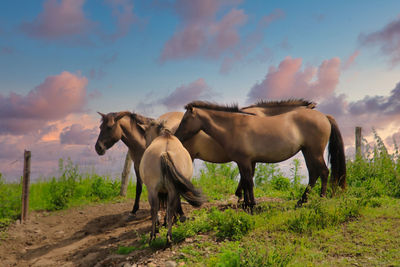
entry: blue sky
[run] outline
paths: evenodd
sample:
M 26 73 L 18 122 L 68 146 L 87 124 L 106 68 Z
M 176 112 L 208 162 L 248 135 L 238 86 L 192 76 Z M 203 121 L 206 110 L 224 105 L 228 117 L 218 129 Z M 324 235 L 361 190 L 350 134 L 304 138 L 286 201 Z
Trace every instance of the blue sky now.
M 245 105 L 260 99 L 284 99 L 294 97 L 303 97 L 316 101 L 320 111 L 335 115 L 344 134 L 347 147 L 351 151 L 355 124 L 363 126 L 367 135 L 374 126 L 390 145 L 392 137 L 400 138 L 400 90 L 395 90 L 400 78 L 400 5 L 398 1 L 314 1 L 251 1 L 229 0 L 218 1 L 204 0 L 185 1 L 83 0 L 46 0 L 42 1 L 4 1 L 0 13 L 0 113 L 0 172 L 9 180 L 14 180 L 21 174 L 23 149 L 31 149 L 36 168 L 32 171 L 35 177 L 51 175 L 56 170 L 59 157 L 70 157 L 76 163 L 106 172 L 113 171 L 113 167 L 104 167 L 106 160 L 95 155 L 93 146 L 98 133 L 99 118 L 95 111 L 107 112 L 125 110 L 135 111 L 154 118 L 170 110 L 182 110 L 185 103 L 197 99 Z M 119 144 L 110 154 L 111 165 L 123 164 L 124 145 Z

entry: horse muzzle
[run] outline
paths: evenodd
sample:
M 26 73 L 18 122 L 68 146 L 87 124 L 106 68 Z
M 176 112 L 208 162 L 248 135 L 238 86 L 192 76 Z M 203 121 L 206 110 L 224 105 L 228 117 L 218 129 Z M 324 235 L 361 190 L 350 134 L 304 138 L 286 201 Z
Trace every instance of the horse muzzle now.
M 105 154 L 106 150 L 104 146 L 104 145 L 101 144 L 97 142 L 95 146 L 95 151 L 96 149 L 97 154 L 101 156 Z

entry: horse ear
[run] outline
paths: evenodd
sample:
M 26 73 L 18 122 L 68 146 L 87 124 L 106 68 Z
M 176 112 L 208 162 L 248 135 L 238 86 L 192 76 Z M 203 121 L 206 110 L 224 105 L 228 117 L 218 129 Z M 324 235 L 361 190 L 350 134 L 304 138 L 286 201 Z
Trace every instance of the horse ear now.
M 193 106 L 189 105 L 186 107 L 187 111 L 188 111 L 192 113 L 193 111 Z
M 103 118 L 107 117 L 106 116 L 106 115 L 100 112 L 96 112 Z
M 144 124 L 138 123 L 136 124 L 140 127 L 139 128 L 143 130 L 144 133 L 148 127 L 149 126 Z

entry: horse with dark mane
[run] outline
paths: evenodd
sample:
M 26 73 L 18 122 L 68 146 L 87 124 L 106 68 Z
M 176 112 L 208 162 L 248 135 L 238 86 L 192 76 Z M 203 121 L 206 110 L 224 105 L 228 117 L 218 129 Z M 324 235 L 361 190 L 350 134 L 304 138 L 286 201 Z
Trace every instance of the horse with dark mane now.
M 146 145 L 147 147 L 143 155 L 140 167 L 140 175 L 148 191 L 148 199 L 151 207 L 152 229 L 150 236 L 150 242 L 156 238 L 156 227 L 160 205 L 166 204 L 166 219 L 168 227 L 167 238 L 167 245 L 172 239 L 172 228 L 173 218 L 179 216 L 180 204 L 180 196 L 187 200 L 192 206 L 199 207 L 205 200 L 198 189 L 196 189 L 190 181 L 193 171 L 192 160 L 189 154 L 178 139 L 161 123 L 153 122 L 148 126 L 144 126 L 145 130 Z
M 221 145 L 228 157 L 238 165 L 241 177 L 236 194 L 240 199 L 243 188 L 245 205 L 251 208 L 256 204 L 253 191 L 253 178 L 256 162 L 274 163 L 283 161 L 302 151 L 309 173 L 309 185 L 298 203 L 299 206 L 306 201 L 308 192 L 315 184 L 318 177 L 322 180 L 321 197 L 326 195 L 329 172 L 323 156 L 326 145 L 329 141 L 329 152 L 332 170 L 331 181 L 334 186 L 338 184 L 344 189 L 346 173 L 343 141 L 337 124 L 333 118 L 311 108 L 296 108 L 283 113 L 271 116 L 257 116 L 245 109 L 239 109 L 237 105 L 229 106 L 222 106 L 202 101 L 195 101 L 185 105 L 186 111 L 175 134 L 183 143 L 200 131 L 204 132 Z

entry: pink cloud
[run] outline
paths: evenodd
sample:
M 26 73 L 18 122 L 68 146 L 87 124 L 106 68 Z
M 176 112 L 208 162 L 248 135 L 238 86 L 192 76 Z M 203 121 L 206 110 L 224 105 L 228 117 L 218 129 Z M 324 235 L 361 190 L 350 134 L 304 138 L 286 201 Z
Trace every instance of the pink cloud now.
M 347 101 L 346 96 L 344 95 L 337 96 L 333 95 L 325 99 L 318 104 L 317 109 L 325 113 L 334 115 L 337 120 L 345 138 L 346 143 L 352 145 L 354 144 L 354 126 L 362 126 L 365 137 L 372 134 L 371 128 L 374 128 L 379 131 L 383 132 L 387 135 L 391 128 L 395 127 L 400 128 L 400 83 L 398 83 L 388 96 L 377 95 L 373 96 L 367 96 L 360 100 L 354 101 Z
M 392 65 L 397 65 L 400 61 L 400 18 L 396 18 L 395 20 L 386 25 L 381 29 L 377 31 L 367 34 L 360 34 L 358 40 L 362 46 L 378 46 L 383 54 L 388 56 L 390 61 Z
M 359 54 L 359 50 L 356 50 L 346 61 L 343 66 L 343 70 L 346 70 L 351 67 L 354 63 Z
M 165 44 L 160 56 L 160 61 L 164 62 L 168 60 L 187 58 L 191 56 L 218 57 L 229 49 L 237 44 L 239 40 L 238 28 L 246 22 L 247 16 L 244 11 L 233 8 L 218 21 L 216 18 L 218 13 L 224 5 L 237 5 L 239 1 L 227 1 L 195 0 L 191 1 L 177 0 L 175 7 L 175 11 L 181 19 L 181 23 L 178 27 L 179 29 Z
M 64 128 L 60 134 L 59 139 L 60 137 L 60 143 L 62 144 L 79 145 L 92 145 L 97 136 L 97 130 L 96 128 L 92 129 L 86 129 L 82 126 L 84 125 L 78 124 L 76 123 Z
M 46 0 L 43 5 L 43 11 L 31 22 L 25 22 L 21 25 L 21 29 L 28 35 L 34 38 L 51 40 L 60 39 L 67 37 L 79 35 L 80 36 L 87 34 L 92 29 L 95 24 L 86 18 L 83 9 L 84 0 L 61 0 L 61 2 L 57 0 Z
M 318 68 L 312 67 L 307 67 L 303 70 L 301 69 L 302 65 L 302 59 L 300 58 L 292 59 L 291 57 L 287 57 L 279 64 L 278 68 L 271 66 L 263 81 L 254 85 L 248 94 L 248 101 L 253 102 L 262 99 L 272 99 L 293 98 L 297 97 L 310 99 L 313 100 L 318 100 L 332 94 L 334 91 L 339 81 L 340 73 L 340 58 L 331 58 L 333 59 L 323 61 Z
M 27 22 L 23 22 L 20 27 L 24 33 L 33 38 L 53 41 L 58 39 L 68 43 L 81 44 L 88 44 L 93 43 L 93 38 L 100 38 L 105 41 L 114 41 L 126 35 L 130 30 L 132 25 L 135 21 L 135 16 L 133 12 L 133 4 L 131 0 L 105 0 L 105 2 L 111 9 L 111 14 L 115 19 L 115 30 L 111 33 L 107 33 L 103 30 L 99 29 L 100 23 L 88 19 L 84 12 L 83 7 L 87 0 L 44 0 L 43 9 L 33 21 Z
M 86 87 L 88 82 L 86 78 L 64 71 L 61 74 L 47 77 L 44 82 L 31 91 L 25 96 L 14 93 L 12 93 L 7 97 L 0 95 L 0 133 L 23 134 L 32 131 L 38 131 L 49 122 L 61 119 L 72 113 L 82 112 L 87 101 L 87 94 Z
M 200 78 L 195 81 L 187 85 L 183 85 L 177 88 L 170 94 L 164 98 L 159 100 L 159 103 L 163 104 L 169 109 L 183 108 L 183 106 L 191 101 L 203 98 L 203 99 L 209 97 L 212 93 L 211 89 L 207 84 L 203 78 Z
M 184 105 L 194 100 L 209 99 L 215 94 L 210 87 L 203 78 L 199 78 L 191 83 L 182 85 L 176 88 L 176 89 L 166 96 L 150 102 L 143 102 L 139 103 L 138 108 L 146 113 L 151 113 L 153 108 L 161 105 L 166 107 L 168 111 L 177 110 L 183 109 Z M 148 95 L 148 99 L 154 97 L 154 93 Z
M 268 15 L 262 17 L 258 23 L 257 27 L 240 41 L 236 46 L 232 48 L 229 54 L 225 56 L 221 64 L 219 72 L 222 74 L 226 74 L 230 72 L 234 65 L 238 62 L 242 62 L 262 41 L 265 32 L 265 28 L 267 27 L 274 21 L 284 17 L 285 13 L 280 9 L 276 9 Z M 270 49 L 264 47 L 262 54 L 256 56 L 256 61 L 266 61 L 271 58 L 272 53 Z

